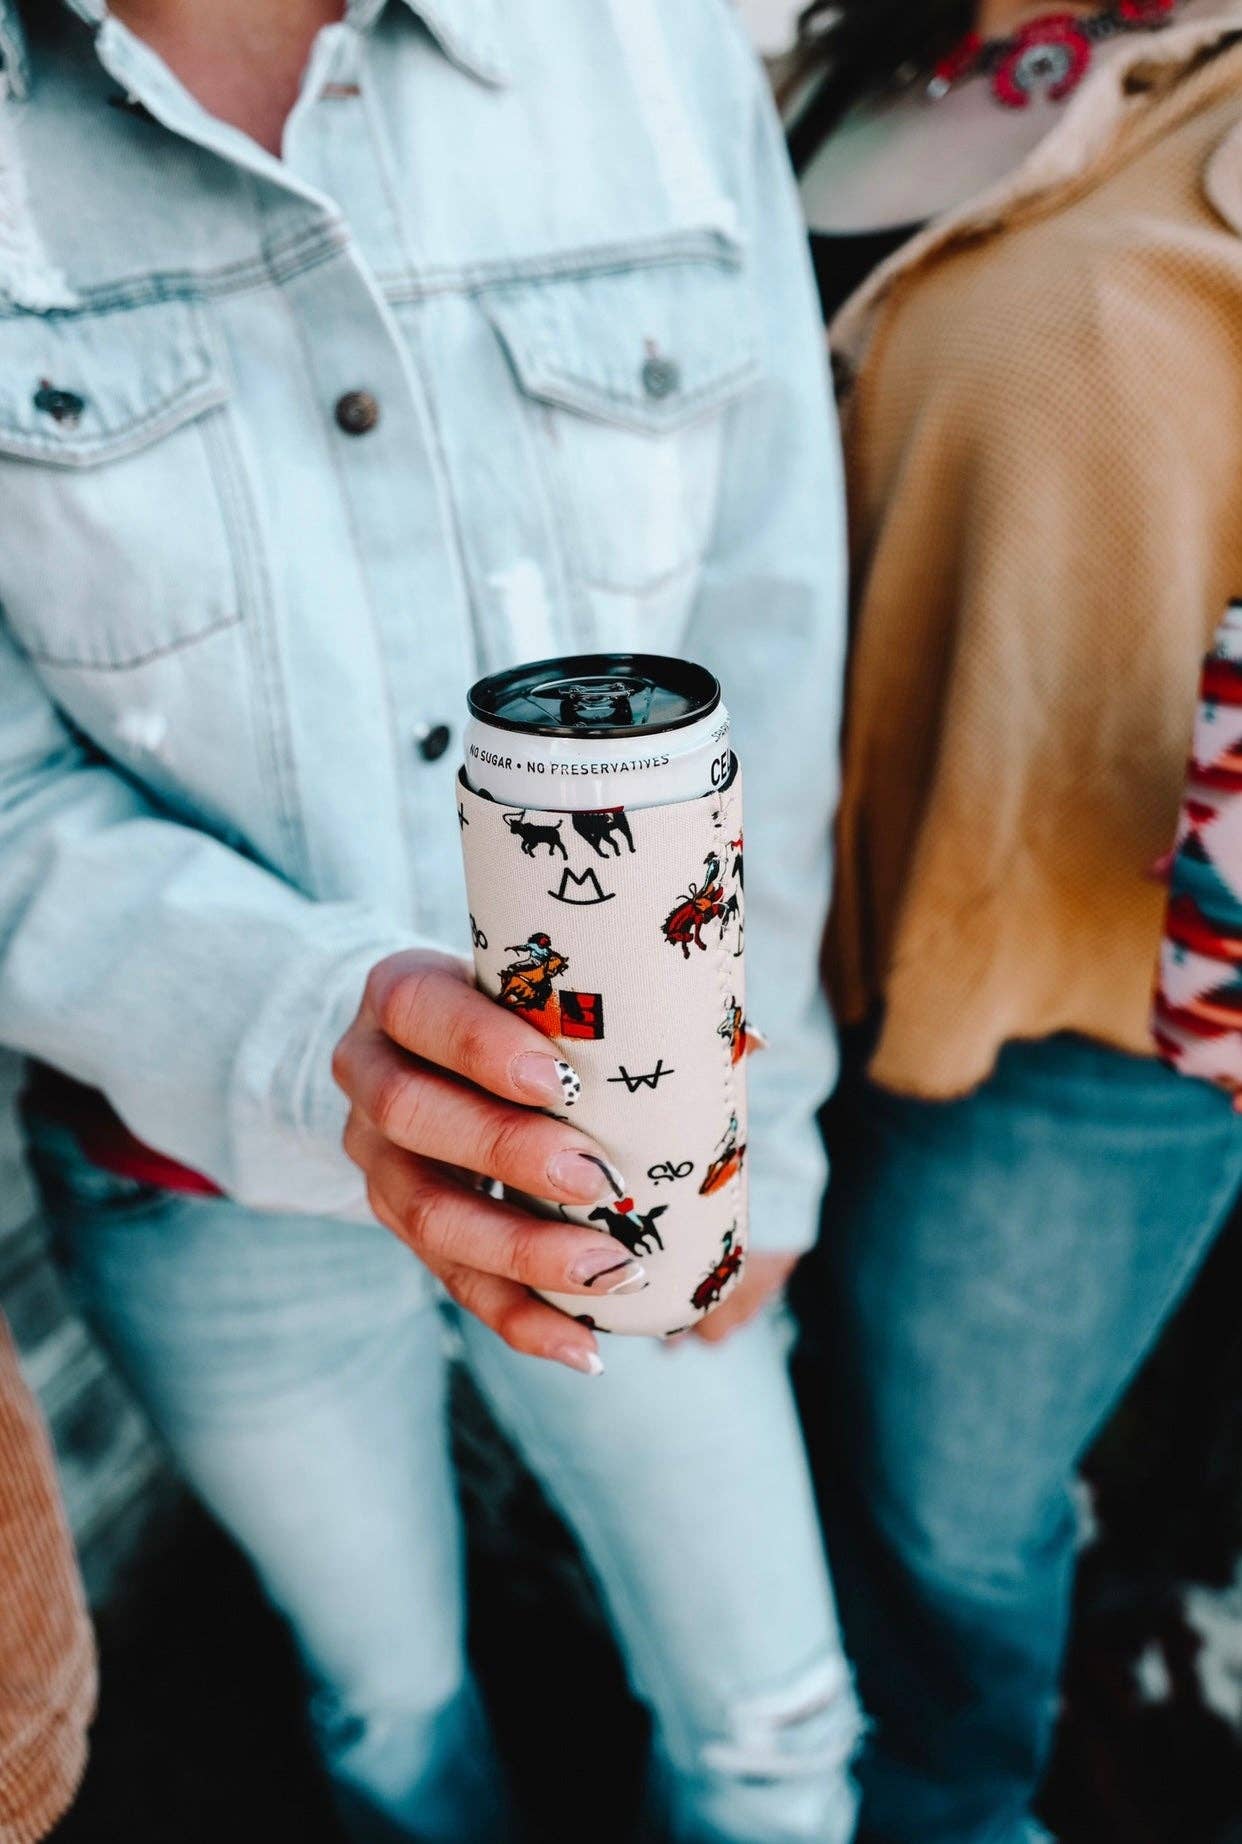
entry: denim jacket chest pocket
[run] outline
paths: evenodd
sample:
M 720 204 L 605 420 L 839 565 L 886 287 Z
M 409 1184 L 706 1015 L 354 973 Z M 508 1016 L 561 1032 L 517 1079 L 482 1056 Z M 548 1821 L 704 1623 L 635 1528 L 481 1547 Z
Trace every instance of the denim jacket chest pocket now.
M 726 411 L 760 376 L 757 330 L 746 276 L 734 263 L 701 259 L 651 262 L 497 288 L 482 295 L 482 307 L 503 344 L 535 428 L 535 446 L 553 505 L 559 513 L 571 571 L 588 589 L 633 598 L 654 597 L 681 578 L 691 581 L 712 537 L 724 447 Z
M 135 305 L 0 316 L 0 616 L 71 720 L 107 755 L 119 761 L 167 805 L 238 840 L 248 831 L 257 850 L 279 856 L 272 803 L 248 681 L 250 596 L 242 553 L 244 488 L 228 424 L 229 382 L 200 307 L 188 299 L 168 299 Z

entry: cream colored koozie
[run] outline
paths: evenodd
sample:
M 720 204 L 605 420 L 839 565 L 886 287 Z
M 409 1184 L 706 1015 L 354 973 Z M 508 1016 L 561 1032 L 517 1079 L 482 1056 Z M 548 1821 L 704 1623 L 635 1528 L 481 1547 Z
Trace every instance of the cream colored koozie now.
M 616 1169 L 615 1195 L 592 1208 L 525 1200 L 544 1212 L 603 1229 L 641 1259 L 650 1279 L 646 1290 L 626 1298 L 549 1294 L 551 1302 L 602 1331 L 665 1337 L 689 1328 L 722 1299 L 743 1269 L 747 1234 L 745 1054 L 759 1043 L 745 1019 L 742 796 L 739 772 L 725 791 L 671 805 L 599 812 L 518 811 L 476 794 L 459 778 L 459 813 L 479 987 L 552 1038 L 581 1080 L 580 1092 L 567 1074 L 564 1118 L 594 1137 Z

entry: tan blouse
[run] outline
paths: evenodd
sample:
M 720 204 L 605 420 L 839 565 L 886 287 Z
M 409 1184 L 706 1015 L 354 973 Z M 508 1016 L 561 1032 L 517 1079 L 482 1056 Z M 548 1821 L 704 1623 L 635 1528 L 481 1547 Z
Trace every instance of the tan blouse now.
M 848 377 L 844 411 L 857 605 L 829 974 L 841 1016 L 855 1020 L 884 1003 L 872 1074 L 887 1087 L 932 1098 L 959 1095 L 987 1076 L 1004 1041 L 1072 1030 L 1136 1053 L 1150 1053 L 1148 1015 L 1164 898 L 1151 867 L 1171 846 L 1192 723 L 1199 660 L 1230 596 L 1242 594 L 1242 7 L 1216 21 L 1140 37 L 1078 92 L 1059 127 L 1006 184 L 911 240 L 839 314 L 832 341 Z

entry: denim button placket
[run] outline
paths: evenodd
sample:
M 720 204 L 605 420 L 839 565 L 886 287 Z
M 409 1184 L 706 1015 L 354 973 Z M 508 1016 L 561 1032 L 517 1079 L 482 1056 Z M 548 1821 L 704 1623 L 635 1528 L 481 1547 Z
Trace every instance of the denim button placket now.
M 346 392 L 337 401 L 334 413 L 338 426 L 344 433 L 354 436 L 362 435 L 373 430 L 380 418 L 380 407 L 377 399 L 371 392 L 359 389 Z
M 661 399 L 675 393 L 680 385 L 680 369 L 675 361 L 663 355 L 651 354 L 646 358 L 641 371 L 641 380 L 646 394 L 655 399 Z
M 452 735 L 451 728 L 446 724 L 441 722 L 424 727 L 416 736 L 416 744 L 419 754 L 424 761 L 431 762 L 439 760 L 448 748 Z

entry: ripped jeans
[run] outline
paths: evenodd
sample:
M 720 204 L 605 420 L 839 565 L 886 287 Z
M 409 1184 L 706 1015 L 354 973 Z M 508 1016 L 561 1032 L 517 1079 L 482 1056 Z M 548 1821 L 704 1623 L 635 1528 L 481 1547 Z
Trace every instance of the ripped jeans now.
M 896 1096 L 865 1080 L 858 1043 L 849 1047 L 832 1123 L 834 1179 L 821 1258 L 803 1274 L 808 1332 L 818 1345 L 815 1375 L 835 1435 L 826 1459 L 824 1507 L 850 1640 L 875 1733 L 861 1768 L 865 1844 L 1042 1844 L 1030 1808 L 1051 1747 L 1079 1533 L 1074 1471 L 1242 1194 L 1242 1121 L 1221 1092 L 1149 1060 L 1062 1035 L 1005 1047 L 993 1076 L 968 1098 L 934 1103 Z
M 103 1174 L 84 1162 L 62 1130 L 38 1126 L 35 1146 L 48 1209 L 90 1311 L 200 1495 L 249 1553 L 270 1597 L 291 1624 L 311 1686 L 311 1720 L 354 1839 L 494 1844 L 509 1835 L 500 1782 L 466 1663 L 460 1530 L 445 1427 L 446 1358 L 436 1293 L 423 1267 L 380 1227 L 251 1213 L 219 1200 L 169 1195 Z M 714 1350 L 694 1340 L 672 1351 L 640 1338 L 605 1341 L 606 1374 L 595 1381 L 514 1353 L 471 1318 L 460 1321 L 465 1360 L 495 1413 L 575 1532 L 614 1622 L 636 1691 L 654 1713 L 658 1810 L 645 1834 L 688 1844 L 848 1844 L 856 1803 L 848 1766 L 858 1728 L 785 1368 L 783 1322 L 769 1315 Z M 577 1781 L 547 1736 L 548 1772 Z

